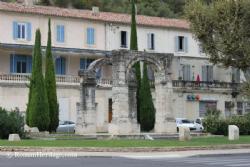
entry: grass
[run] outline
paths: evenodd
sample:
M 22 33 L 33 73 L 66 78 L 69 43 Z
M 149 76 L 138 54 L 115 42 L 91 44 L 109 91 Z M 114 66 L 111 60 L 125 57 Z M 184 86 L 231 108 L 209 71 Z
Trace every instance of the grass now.
M 237 141 L 228 141 L 227 137 L 216 137 L 198 138 L 194 138 L 190 141 L 185 142 L 181 142 L 177 140 L 156 140 L 152 141 L 144 140 L 23 140 L 19 142 L 10 142 L 6 140 L 0 140 L 0 146 L 7 146 L 40 147 L 109 147 L 113 148 L 120 147 L 176 147 L 197 146 L 208 146 L 217 145 L 238 144 L 250 144 L 250 136 L 243 136 Z

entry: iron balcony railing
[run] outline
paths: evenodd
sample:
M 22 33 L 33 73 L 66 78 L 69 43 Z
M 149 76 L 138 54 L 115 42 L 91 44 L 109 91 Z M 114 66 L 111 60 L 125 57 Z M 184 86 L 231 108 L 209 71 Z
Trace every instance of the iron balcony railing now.
M 230 82 L 224 82 L 214 81 L 210 82 L 206 81 L 191 81 L 177 80 L 173 80 L 173 87 L 176 88 L 211 88 L 226 89 L 230 89 L 237 90 L 239 89 L 241 85 L 240 83 Z

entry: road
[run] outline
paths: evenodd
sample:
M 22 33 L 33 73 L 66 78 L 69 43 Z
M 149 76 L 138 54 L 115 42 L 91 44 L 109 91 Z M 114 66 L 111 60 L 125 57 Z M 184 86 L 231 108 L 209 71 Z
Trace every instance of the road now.
M 60 159 L 52 158 L 17 158 L 9 157 L 9 158 L 1 156 L 0 159 L 0 167 L 60 167 L 250 167 L 250 154 L 243 154 L 241 155 L 221 155 L 217 156 L 213 155 L 199 157 L 179 158 L 166 158 L 156 159 L 158 158 L 150 159 L 138 159 L 118 158 L 96 157 L 89 157 L 67 158 L 58 158 Z

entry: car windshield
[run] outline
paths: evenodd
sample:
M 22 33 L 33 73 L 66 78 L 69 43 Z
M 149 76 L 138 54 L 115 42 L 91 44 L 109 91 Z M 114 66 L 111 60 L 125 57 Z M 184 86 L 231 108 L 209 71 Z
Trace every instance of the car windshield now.
M 181 123 L 193 123 L 189 120 L 185 119 L 181 121 L 183 122 Z

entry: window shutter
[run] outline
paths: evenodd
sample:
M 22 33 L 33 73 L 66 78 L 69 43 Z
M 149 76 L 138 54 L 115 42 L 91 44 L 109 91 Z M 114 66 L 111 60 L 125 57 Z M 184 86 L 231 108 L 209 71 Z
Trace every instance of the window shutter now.
M 80 61 L 80 69 L 83 70 L 85 66 L 84 67 L 84 63 L 85 59 L 81 58 Z
M 91 32 L 90 28 L 87 28 L 87 44 L 91 45 L 89 44 L 91 44 L 90 38 Z
M 64 75 L 66 74 L 66 59 L 63 57 L 61 57 L 61 74 Z
M 183 80 L 186 81 L 190 81 L 191 79 L 191 69 L 189 64 L 187 64 L 183 66 Z
M 184 37 L 184 47 L 186 54 L 188 51 L 188 38 L 186 37 Z
M 18 35 L 18 23 L 17 22 L 13 22 L 13 38 L 14 40 L 17 39 Z
M 147 35 L 147 48 L 150 49 L 151 49 L 151 34 L 149 32 Z
M 203 65 L 205 66 L 202 66 L 202 81 L 205 81 L 206 83 L 207 79 L 207 66 Z
M 92 28 L 92 43 L 94 46 L 95 42 L 95 30 L 96 29 Z
M 213 81 L 213 66 L 208 66 L 208 81 L 211 82 Z
M 182 69 L 183 73 L 183 79 L 185 82 L 186 78 L 186 65 L 183 65 Z
M 11 54 L 10 57 L 10 73 L 14 73 L 14 56 L 15 58 L 14 54 Z
M 127 46 L 127 31 L 125 31 L 125 42 L 124 40 L 125 43 L 126 48 Z
M 31 73 L 32 71 L 32 56 L 27 56 L 27 73 Z
M 57 28 L 57 42 L 60 42 L 60 26 L 58 24 L 56 30 Z
M 236 82 L 239 83 L 240 83 L 240 70 L 238 68 L 236 71 Z
M 27 31 L 27 40 L 30 41 L 31 41 L 32 34 L 32 30 L 31 23 L 26 23 Z
M 61 74 L 61 58 L 57 58 L 56 61 L 55 65 L 56 63 L 56 74 L 59 75 Z
M 175 52 L 178 52 L 179 50 L 179 37 L 177 35 L 175 38 Z
M 123 31 L 120 31 L 120 45 L 122 48 L 124 44 L 123 37 Z
M 60 36 L 61 41 L 59 42 L 63 42 L 61 43 L 65 42 L 65 28 L 62 24 L 61 26 L 61 38 Z
M 187 65 L 187 80 L 190 81 L 191 81 L 191 70 L 190 65 Z

